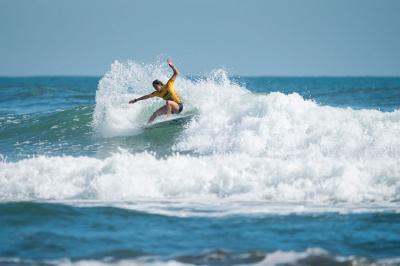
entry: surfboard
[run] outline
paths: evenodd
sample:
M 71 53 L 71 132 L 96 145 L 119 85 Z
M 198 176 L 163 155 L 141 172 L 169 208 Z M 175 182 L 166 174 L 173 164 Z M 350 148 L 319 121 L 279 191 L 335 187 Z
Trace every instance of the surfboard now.
M 189 115 L 180 116 L 176 116 L 172 118 L 166 120 L 158 121 L 148 124 L 144 125 L 143 128 L 146 129 L 151 129 L 167 127 L 186 124 L 184 123 L 189 122 L 194 115 L 192 114 L 187 114 Z

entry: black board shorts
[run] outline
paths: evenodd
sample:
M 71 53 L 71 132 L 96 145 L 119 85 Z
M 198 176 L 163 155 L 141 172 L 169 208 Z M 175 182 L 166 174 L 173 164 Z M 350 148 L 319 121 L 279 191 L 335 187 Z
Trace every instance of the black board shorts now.
M 178 114 L 182 112 L 183 108 L 183 104 L 181 103 L 177 104 L 179 105 L 179 109 L 177 113 L 178 113 Z

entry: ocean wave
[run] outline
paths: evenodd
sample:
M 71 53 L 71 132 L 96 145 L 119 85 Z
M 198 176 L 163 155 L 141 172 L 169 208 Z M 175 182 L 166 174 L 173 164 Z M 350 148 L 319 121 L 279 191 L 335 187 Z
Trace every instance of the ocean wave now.
M 177 138 L 164 140 L 170 142 L 171 152 L 161 157 L 155 153 L 145 152 L 117 152 L 106 158 L 59 156 L 51 157 L 41 156 L 14 162 L 0 161 L 0 199 L 4 201 L 25 200 L 96 200 L 103 202 L 149 200 L 184 200 L 192 202 L 199 202 L 205 199 L 221 202 L 226 199 L 233 201 L 253 201 L 289 203 L 294 202 L 335 205 L 342 203 L 371 205 L 376 203 L 391 204 L 400 200 L 400 137 L 400 110 L 389 112 L 322 106 L 295 93 L 287 94 L 276 92 L 265 94 L 252 93 L 242 85 L 232 82 L 224 70 L 215 70 L 206 78 L 197 80 L 178 78 L 175 84 L 185 103 L 184 112 L 192 112 L 196 114 L 184 127 Z M 93 127 L 98 134 L 106 138 L 124 135 L 146 134 L 142 128 L 149 115 L 161 103 L 155 99 L 133 105 L 126 104 L 129 99 L 150 92 L 149 85 L 154 78 L 167 79 L 167 69 L 159 64 L 145 65 L 132 62 L 115 62 L 99 84 L 93 116 Z
M 256 251 L 243 253 L 236 253 L 219 250 L 211 251 L 198 255 L 186 255 L 173 258 L 159 258 L 151 256 L 141 256 L 134 258 L 114 258 L 112 251 L 106 258 L 100 259 L 88 259 L 72 260 L 68 259 L 50 260 L 40 262 L 33 260 L 28 260 L 13 258 L 0 258 L 0 263 L 16 265 L 38 264 L 43 265 L 82 266 L 100 266 L 113 265 L 117 266 L 132 265 L 165 266 L 202 265 L 244 265 L 267 266 L 277 266 L 281 265 L 294 266 L 322 266 L 326 265 L 333 266 L 355 265 L 374 266 L 393 266 L 400 265 L 400 258 L 396 258 L 377 260 L 372 260 L 365 257 L 353 256 L 335 256 L 320 248 L 309 248 L 303 251 L 283 251 L 279 250 L 272 252 L 265 253 Z M 122 252 L 116 251 L 117 256 Z

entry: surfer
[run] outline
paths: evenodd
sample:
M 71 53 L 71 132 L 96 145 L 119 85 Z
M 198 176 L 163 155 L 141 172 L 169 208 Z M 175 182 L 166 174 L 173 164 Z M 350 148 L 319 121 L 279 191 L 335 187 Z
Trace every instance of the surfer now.
M 177 94 L 174 87 L 174 83 L 176 78 L 179 74 L 179 72 L 176 67 L 170 59 L 167 60 L 168 65 L 172 68 L 173 74 L 166 84 L 157 79 L 152 82 L 153 87 L 155 91 L 147 95 L 129 101 L 129 104 L 132 104 L 138 101 L 148 99 L 156 96 L 166 100 L 166 104 L 153 113 L 151 117 L 149 118 L 148 123 L 150 123 L 157 117 L 163 115 L 175 114 L 179 114 L 183 109 L 183 105 L 180 98 Z

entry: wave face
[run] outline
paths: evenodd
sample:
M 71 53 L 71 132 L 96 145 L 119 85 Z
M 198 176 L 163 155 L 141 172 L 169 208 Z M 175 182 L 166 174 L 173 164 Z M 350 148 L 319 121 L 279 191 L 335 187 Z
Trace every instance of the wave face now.
M 102 141 L 119 137 L 150 139 L 150 144 L 163 146 L 163 152 L 132 151 L 130 147 L 125 147 L 104 158 L 83 156 L 40 156 L 13 162 L 1 161 L 0 166 L 0 197 L 3 201 L 44 199 L 49 200 L 98 200 L 104 202 L 148 200 L 177 200 L 192 202 L 211 202 L 223 204 L 228 201 L 260 201 L 264 203 L 287 203 L 300 202 L 317 205 L 353 204 L 389 206 L 400 201 L 400 111 L 385 112 L 369 109 L 358 110 L 321 105 L 296 93 L 284 94 L 279 92 L 263 93 L 254 93 L 238 82 L 232 82 L 224 70 L 216 70 L 206 77 L 200 79 L 179 77 L 176 82 L 177 90 L 184 100 L 184 110 L 182 115 L 193 115 L 190 120 L 178 128 L 143 129 L 143 125 L 153 111 L 163 103 L 155 99 L 128 105 L 129 99 L 151 92 L 151 81 L 156 78 L 166 81 L 170 72 L 160 64 L 145 65 L 132 62 L 115 62 L 108 73 L 100 80 L 96 96 L 96 103 L 93 115 L 93 131 Z M 171 129 L 177 131 L 175 135 L 170 134 Z

